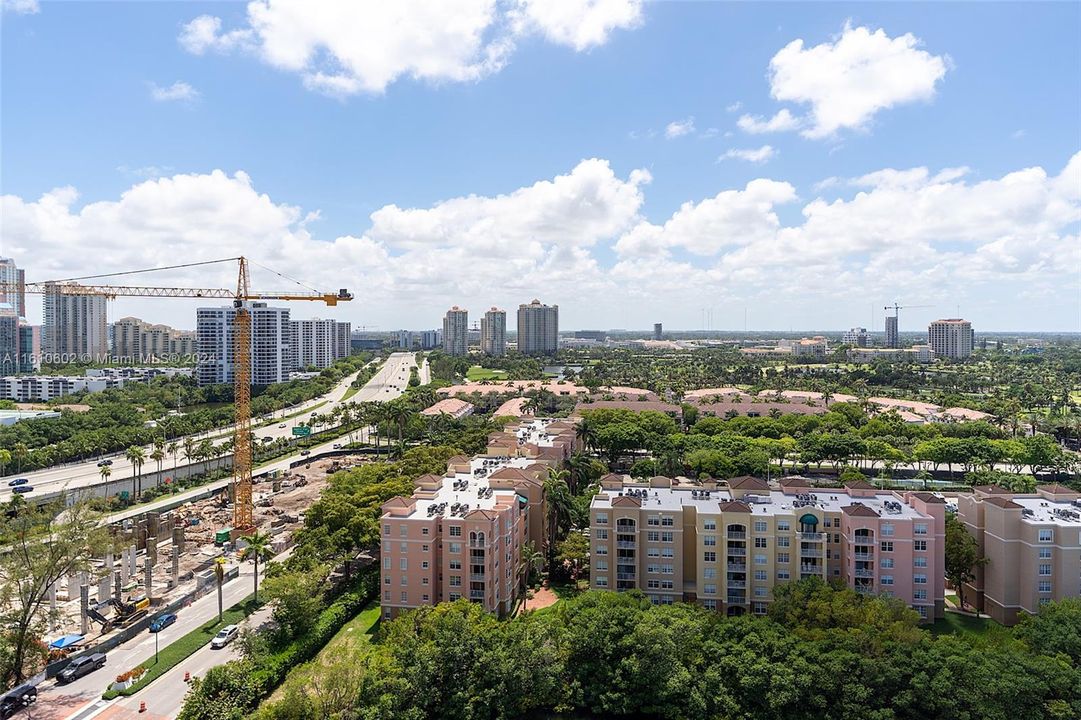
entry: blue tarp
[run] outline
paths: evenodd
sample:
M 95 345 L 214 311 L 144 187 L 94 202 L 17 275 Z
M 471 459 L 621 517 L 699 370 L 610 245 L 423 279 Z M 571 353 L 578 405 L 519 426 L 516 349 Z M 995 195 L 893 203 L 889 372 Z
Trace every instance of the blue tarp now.
M 74 634 L 69 634 L 55 640 L 50 643 L 50 648 L 63 649 L 72 645 L 76 644 L 84 639 L 84 635 Z

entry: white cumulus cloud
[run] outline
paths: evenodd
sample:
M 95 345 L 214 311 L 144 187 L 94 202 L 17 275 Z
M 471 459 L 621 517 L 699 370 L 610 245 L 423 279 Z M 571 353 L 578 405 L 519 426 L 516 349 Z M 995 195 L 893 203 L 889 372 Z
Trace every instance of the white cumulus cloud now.
M 767 119 L 747 114 L 741 116 L 737 121 L 737 125 L 741 130 L 753 134 L 758 134 L 789 131 L 797 129 L 801 126 L 801 121 L 797 118 L 787 109 L 781 109 L 773 116 Z
M 808 138 L 824 138 L 844 129 L 864 129 L 879 111 L 903 104 L 933 99 L 938 82 L 944 78 L 949 65 L 948 55 L 934 55 L 920 48 L 921 41 L 910 33 L 891 38 L 882 30 L 846 25 L 836 41 L 805 48 L 803 39 L 796 39 L 776 53 L 769 65 L 771 95 L 778 100 L 809 105 L 809 126 L 802 132 Z
M 160 102 L 189 102 L 200 98 L 200 93 L 187 82 L 178 81 L 167 87 L 163 87 L 154 83 L 150 83 L 150 93 L 153 100 Z
M 38 0 L 3 0 L 0 3 L 0 8 L 4 12 L 11 12 L 17 14 L 35 14 L 40 12 L 40 6 Z
M 672 139 L 681 137 L 695 132 L 694 118 L 690 117 L 683 120 L 672 121 L 665 127 L 665 138 Z
M 721 161 L 732 159 L 736 159 L 759 164 L 764 163 L 776 156 L 777 152 L 771 145 L 764 145 L 758 148 L 748 149 L 729 149 L 717 159 Z
M 246 25 L 225 31 L 220 17 L 202 14 L 183 26 L 177 41 L 190 53 L 247 51 L 274 67 L 300 75 L 306 87 L 338 97 L 362 92 L 380 93 L 401 77 L 436 82 L 472 82 L 500 70 L 514 51 L 517 38 L 537 33 L 552 42 L 582 51 L 605 43 L 613 30 L 634 28 L 641 22 L 641 4 L 636 0 L 574 0 L 498 2 L 494 0 L 459 0 L 442 3 L 408 0 L 381 2 L 377 0 L 253 0 L 247 4 Z

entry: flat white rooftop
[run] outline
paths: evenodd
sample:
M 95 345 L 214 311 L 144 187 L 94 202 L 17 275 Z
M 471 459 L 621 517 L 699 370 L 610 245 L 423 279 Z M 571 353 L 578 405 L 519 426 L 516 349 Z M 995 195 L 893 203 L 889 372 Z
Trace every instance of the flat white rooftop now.
M 1022 497 L 1012 496 L 1012 501 L 1022 506 L 1022 521 L 1039 524 L 1055 524 L 1068 527 L 1081 527 L 1081 508 L 1068 501 L 1057 501 L 1049 500 L 1039 497 Z
M 509 490 L 492 490 L 487 476 L 504 467 L 525 468 L 535 463 L 535 459 L 522 457 L 510 458 L 492 458 L 478 456 L 470 459 L 470 473 L 461 472 L 443 478 L 443 482 L 433 498 L 418 499 L 411 517 L 429 518 L 429 508 L 435 506 L 446 506 L 431 515 L 440 514 L 444 517 L 450 517 L 452 508 L 455 503 L 468 506 L 468 512 L 477 509 L 491 509 L 497 505 L 515 501 L 516 492 Z

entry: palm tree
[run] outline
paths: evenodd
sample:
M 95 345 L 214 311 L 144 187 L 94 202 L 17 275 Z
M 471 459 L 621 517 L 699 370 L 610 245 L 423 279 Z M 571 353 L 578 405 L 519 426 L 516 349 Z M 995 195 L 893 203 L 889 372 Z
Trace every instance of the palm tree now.
M 223 601 L 222 588 L 224 580 L 224 567 L 226 562 L 224 557 L 219 557 L 215 559 L 214 569 L 217 586 L 217 591 L 219 615 L 218 623 L 220 624 L 223 620 Z
M 185 437 L 183 441 L 183 453 L 186 463 L 189 466 L 187 476 L 190 477 L 192 473 L 190 466 L 196 454 L 196 445 L 194 439 L 190 437 Z
M 247 544 L 240 553 L 240 560 L 254 559 L 254 593 L 255 601 L 258 602 L 259 564 L 260 559 L 269 558 L 272 552 L 271 539 L 269 534 L 256 531 L 249 535 L 239 538 Z
M 395 423 L 398 428 L 398 441 L 400 447 L 403 442 L 404 428 L 412 416 L 413 411 L 405 402 L 395 401 L 388 406 L 388 419 Z
M 106 465 L 103 465 L 99 468 L 99 472 L 104 483 L 108 483 L 108 479 L 112 472 L 110 466 Z
M 554 556 L 559 539 L 564 536 L 570 528 L 573 499 L 566 481 L 569 471 L 549 468 L 548 478 L 544 482 L 545 509 L 547 522 L 547 554 L 550 559 Z
M 542 553 L 538 551 L 532 541 L 528 541 L 522 545 L 519 573 L 521 588 L 524 591 L 529 584 L 530 576 L 534 573 L 539 573 L 544 563 L 544 557 Z
M 173 481 L 176 482 L 177 456 L 179 449 L 177 442 L 176 441 L 168 443 L 167 450 L 170 455 L 172 455 L 174 467 L 173 474 Z
M 585 450 L 591 450 L 596 442 L 596 429 L 593 424 L 583 419 L 578 425 L 575 430 L 577 439 Z
M 165 451 L 161 444 L 155 443 L 154 448 L 149 457 L 157 464 L 158 481 L 160 485 L 161 482 L 162 464 L 165 457 Z
M 133 501 L 137 501 L 141 493 L 141 472 L 142 466 L 145 460 L 145 453 L 142 447 L 136 446 L 128 447 L 124 457 L 132 464 L 133 477 L 132 475 L 132 491 Z M 137 477 L 140 485 L 137 488 Z
M 29 450 L 26 444 L 20 442 L 15 444 L 12 450 L 12 455 L 17 463 L 17 473 L 21 473 L 23 464 L 29 455 Z

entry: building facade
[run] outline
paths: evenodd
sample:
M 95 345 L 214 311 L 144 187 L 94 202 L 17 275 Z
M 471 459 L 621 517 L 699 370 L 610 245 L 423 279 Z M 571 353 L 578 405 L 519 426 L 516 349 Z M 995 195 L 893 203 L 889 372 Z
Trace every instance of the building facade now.
M 930 324 L 928 330 L 928 343 L 936 356 L 954 359 L 962 359 L 971 355 L 974 345 L 974 336 L 971 322 L 957 318 L 936 320 Z
M 860 327 L 855 327 L 845 332 L 842 337 L 842 343 L 848 346 L 862 348 L 867 347 L 870 343 L 870 336 L 866 328 Z
M 41 327 L 24 324 L 19 325 L 18 331 L 19 335 L 18 346 L 18 364 L 17 373 L 34 373 L 40 368 L 40 361 L 42 352 L 41 343 Z
M 453 306 L 445 315 L 443 323 L 442 342 L 444 352 L 450 355 L 466 355 L 469 349 L 468 334 L 469 330 L 468 323 L 468 311 L 457 306 Z
M 517 345 L 519 353 L 532 355 L 539 354 L 554 354 L 558 349 L 558 305 L 545 305 L 535 298 L 531 303 L 519 305 L 517 317 Z
M 290 321 L 292 350 L 293 354 L 291 369 L 301 369 L 311 367 L 325 369 L 341 358 L 348 356 L 350 352 L 349 339 L 351 332 L 351 323 L 317 319 Z
M 20 320 L 9 303 L 0 303 L 0 375 L 11 375 L 20 371 L 21 364 L 20 343 Z
M 152 324 L 135 317 L 124 317 L 112 324 L 112 354 L 115 359 L 140 362 L 166 358 L 171 355 L 193 355 L 196 350 L 195 332 L 181 331 L 162 324 Z
M 655 323 L 653 326 L 653 334 L 652 339 L 656 341 L 663 340 L 663 323 Z
M 493 307 L 486 312 L 481 321 L 480 336 L 480 343 L 482 352 L 492 357 L 500 357 L 506 355 L 506 311 Z
M 725 484 L 682 485 L 664 476 L 641 481 L 610 475 L 603 478 L 601 491 L 591 502 L 591 588 L 614 590 L 641 589 L 654 603 L 693 602 L 730 615 L 766 614 L 775 585 L 809 577 L 840 581 L 857 592 L 892 595 L 903 600 L 928 621 L 944 615 L 944 565 L 945 503 L 930 493 L 897 494 L 878 490 L 866 482 L 850 483 L 842 489 L 814 489 L 795 479 L 782 481 L 779 491 L 757 478 L 734 479 Z
M 26 318 L 25 283 L 25 271 L 16 266 L 14 260 L 9 258 L 0 258 L 0 302 L 9 304 L 17 318 Z
M 471 459 L 461 455 L 450 459 L 445 474 L 418 477 L 412 497 L 395 497 L 382 506 L 381 601 L 383 617 L 389 619 L 413 608 L 466 598 L 501 616 L 510 612 L 523 583 L 522 550 L 527 542 L 541 549 L 546 533 L 543 485 L 549 467 L 566 459 L 575 446 L 574 426 L 565 421 L 535 420 L 492 435 L 487 453 Z
M 898 321 L 898 316 L 885 316 L 885 332 L 884 345 L 888 348 L 900 348 L 900 343 Z
M 60 284 L 50 283 L 45 289 L 43 309 L 42 351 L 51 362 L 73 362 L 79 360 L 94 360 L 102 362 L 109 356 L 106 297 L 96 295 L 84 295 L 67 292 L 73 284 Z
M 964 587 L 964 601 L 1004 625 L 1015 624 L 1022 613 L 1036 614 L 1046 602 L 1081 596 L 1081 494 L 1063 485 L 1041 485 L 1035 493 L 1017 494 L 997 486 L 978 486 L 972 493 L 958 496 L 958 518 L 976 540 L 980 554 L 989 561 L 975 569 L 975 579 Z
M 248 304 L 251 317 L 252 384 L 258 386 L 288 381 L 294 357 L 291 345 L 292 332 L 288 308 L 271 307 L 257 302 Z M 198 308 L 196 333 L 200 356 L 195 375 L 199 385 L 232 383 L 234 379 L 235 353 L 234 320 L 236 309 L 232 307 Z

